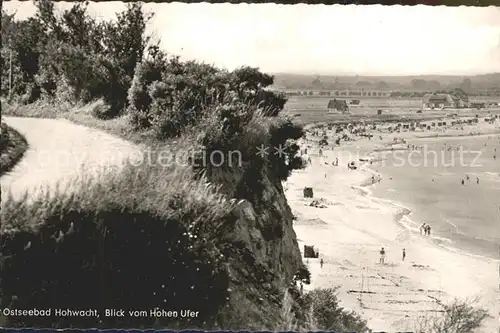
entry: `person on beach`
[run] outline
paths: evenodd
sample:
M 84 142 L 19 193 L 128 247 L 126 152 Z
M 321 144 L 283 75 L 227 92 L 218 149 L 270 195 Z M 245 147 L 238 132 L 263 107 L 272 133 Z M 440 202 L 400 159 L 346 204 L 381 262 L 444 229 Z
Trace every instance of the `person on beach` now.
M 465 182 L 464 183 L 464 179 L 463 180 L 462 178 L 461 183 L 463 186 Z
M 403 247 L 402 256 L 402 261 L 404 261 L 406 256 L 406 252 L 404 248 Z
M 426 232 L 426 223 L 423 223 L 420 228 L 420 234 L 422 235 L 425 230 Z
M 476 181 L 479 186 L 479 179 L 478 176 Z
M 380 261 L 378 261 L 382 264 L 386 263 L 385 262 L 385 249 L 382 247 L 380 251 Z
M 320 262 L 320 267 L 322 268 L 324 263 L 323 259 L 321 259 Z
M 427 236 L 430 236 L 431 234 L 431 226 L 429 225 L 427 225 L 426 232 Z

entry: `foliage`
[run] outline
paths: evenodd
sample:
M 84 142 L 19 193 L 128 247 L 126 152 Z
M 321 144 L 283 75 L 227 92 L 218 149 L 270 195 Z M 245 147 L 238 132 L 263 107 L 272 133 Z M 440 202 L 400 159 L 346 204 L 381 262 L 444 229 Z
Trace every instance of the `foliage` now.
M 326 289 L 315 289 L 305 295 L 307 300 L 306 304 L 310 304 L 312 308 L 312 313 L 318 329 L 326 331 L 345 332 L 351 332 L 353 331 L 362 333 L 371 331 L 366 327 L 366 321 L 362 320 L 356 313 L 346 310 L 340 306 L 337 296 L 337 288 L 328 288 Z
M 140 3 L 129 4 L 124 12 L 117 14 L 117 21 L 99 22 L 87 13 L 88 3 L 75 3 L 72 8 L 59 15 L 55 12 L 53 2 L 46 0 L 36 1 L 37 11 L 35 15 L 24 21 L 16 21 L 13 17 L 2 10 L 2 40 L 5 46 L 2 50 L 2 82 L 8 82 L 8 65 L 12 56 L 13 95 L 23 102 L 30 103 L 42 97 L 54 98 L 56 103 L 61 99 L 71 102 L 88 102 L 95 99 L 103 98 L 111 107 L 115 116 L 126 106 L 127 95 L 137 63 L 141 61 L 150 38 L 144 31 L 151 16 L 144 13 Z M 8 95 L 8 85 L 2 84 L 2 95 Z M 66 92 L 63 97 L 57 91 Z
M 144 32 L 150 16 L 146 14 L 139 3 L 128 4 L 116 21 L 98 22 L 87 13 L 87 3 L 75 3 L 72 8 L 59 15 L 50 0 L 37 1 L 37 15 L 25 21 L 17 21 L 2 11 L 2 38 L 8 41 L 2 52 L 2 64 L 9 62 L 12 54 L 13 98 L 42 115 L 55 104 L 54 117 L 63 113 L 83 113 L 102 124 L 129 129 L 140 135 L 154 134 L 159 144 L 169 138 L 178 137 L 180 142 L 168 147 L 182 152 L 194 147 L 201 148 L 190 161 L 190 167 L 128 167 L 122 172 L 75 180 L 71 191 L 59 191 L 28 200 L 2 199 L 1 216 L 1 245 L 0 306 L 15 308 L 80 308 L 151 309 L 167 305 L 173 309 L 191 309 L 202 314 L 188 322 L 185 317 L 180 325 L 210 329 L 222 307 L 227 308 L 229 278 L 227 256 L 248 260 L 253 256 L 234 237 L 227 237 L 227 230 L 233 228 L 238 232 L 234 220 L 242 217 L 233 211 L 234 205 L 228 198 L 247 199 L 256 217 L 269 210 L 269 203 L 261 198 L 265 188 L 271 188 L 275 197 L 282 196 L 280 180 L 286 179 L 292 170 L 302 166 L 295 141 L 303 134 L 303 129 L 280 115 L 287 98 L 266 89 L 273 84 L 273 77 L 247 65 L 230 72 L 195 61 L 183 61 L 160 50 Z M 8 326 L 83 327 L 175 327 L 170 319 L 128 317 L 123 318 L 55 317 L 10 317 Z M 264 246 L 273 246 L 283 237 L 285 200 L 276 210 L 260 219 L 255 227 L 262 236 Z M 242 164 L 202 163 L 204 158 L 217 151 L 227 156 L 233 152 L 242 154 Z M 275 281 L 272 262 L 251 268 L 254 281 Z M 283 147 L 281 154 L 270 154 L 267 158 L 256 154 L 259 145 Z M 243 296 L 252 304 L 261 287 L 256 287 Z M 2 83 L 2 95 L 9 94 L 9 87 Z M 6 81 L 9 71 L 2 70 L 2 82 Z M 49 105 L 40 112 L 39 105 Z M 270 305 L 275 299 L 268 296 Z
M 8 126 L 7 126 L 3 121 L 0 125 L 0 175 L 5 173 L 12 169 L 15 165 L 23 156 L 28 146 L 26 139 L 18 132 L 14 129 Z
M 476 307 L 477 299 L 464 299 L 466 300 L 454 299 L 451 303 L 447 304 L 439 302 L 440 310 L 433 315 L 425 315 L 418 318 L 415 331 L 417 333 L 469 333 L 480 332 L 478 331 L 482 326 L 484 320 L 491 316 L 485 308 Z

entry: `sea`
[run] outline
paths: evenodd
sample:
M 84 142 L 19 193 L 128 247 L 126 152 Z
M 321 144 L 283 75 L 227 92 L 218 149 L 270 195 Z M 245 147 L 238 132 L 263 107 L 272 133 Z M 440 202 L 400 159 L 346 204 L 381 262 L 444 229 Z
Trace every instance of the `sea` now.
M 431 226 L 431 238 L 436 244 L 455 251 L 459 251 L 478 256 L 482 256 L 498 260 L 500 255 L 500 136 L 490 136 L 418 139 L 407 142 L 411 148 L 377 153 L 384 157 L 381 161 L 373 163 L 372 168 L 382 176 L 381 181 L 370 187 L 373 196 L 388 200 L 407 208 L 399 223 L 416 233 L 424 222 Z

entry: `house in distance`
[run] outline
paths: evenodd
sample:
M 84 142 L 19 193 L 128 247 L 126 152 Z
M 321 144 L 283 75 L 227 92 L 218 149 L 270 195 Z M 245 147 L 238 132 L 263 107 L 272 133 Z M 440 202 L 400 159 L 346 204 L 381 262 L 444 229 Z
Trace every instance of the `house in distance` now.
M 468 98 L 466 94 L 460 91 L 456 91 L 449 93 L 431 93 L 424 95 L 422 102 L 422 109 L 428 109 L 426 110 L 435 109 L 440 109 L 451 108 L 456 109 L 461 108 L 465 108 L 469 107 L 469 103 Z
M 340 100 L 334 99 L 329 101 L 327 107 L 329 112 L 333 112 L 337 111 L 338 112 L 347 113 L 349 112 L 349 108 L 347 103 L 346 100 Z

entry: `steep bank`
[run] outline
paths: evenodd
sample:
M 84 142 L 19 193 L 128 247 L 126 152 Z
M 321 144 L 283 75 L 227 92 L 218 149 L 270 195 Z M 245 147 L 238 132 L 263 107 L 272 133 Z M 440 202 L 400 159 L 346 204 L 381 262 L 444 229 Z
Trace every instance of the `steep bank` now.
M 224 236 L 225 240 L 231 244 L 228 248 L 229 269 L 231 280 L 230 302 L 227 306 L 228 313 L 223 314 L 222 327 L 232 329 L 267 330 L 280 328 L 275 326 L 279 319 L 284 293 L 289 287 L 293 277 L 302 263 L 301 255 L 298 246 L 296 235 L 292 225 L 292 214 L 284 193 L 281 182 L 270 172 L 262 176 L 260 191 L 252 192 L 249 198 L 235 210 L 237 218 L 232 230 Z

